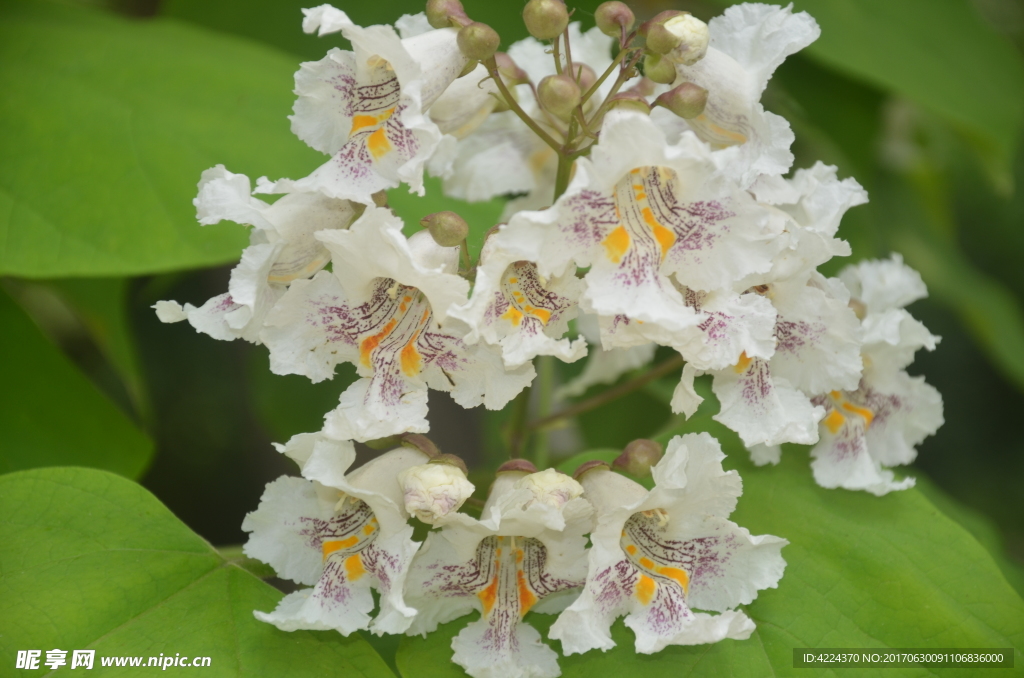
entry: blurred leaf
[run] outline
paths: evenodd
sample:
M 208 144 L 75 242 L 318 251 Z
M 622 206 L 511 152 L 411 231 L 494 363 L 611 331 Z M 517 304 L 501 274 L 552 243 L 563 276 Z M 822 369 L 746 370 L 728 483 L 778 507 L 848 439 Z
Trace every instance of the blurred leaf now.
M 1009 164 L 1018 139 L 1024 110 L 1024 63 L 1010 41 L 993 30 L 967 0 L 900 0 L 796 0 L 794 9 L 806 11 L 820 23 L 823 35 L 805 50 L 806 54 L 838 72 L 904 96 L 943 116 L 974 142 L 1005 189 L 1010 186 Z
M 90 381 L 54 346 L 46 339 L 35 325 L 4 291 L 0 290 L 0 351 L 4 356 L 4 366 L 0 373 L 0 437 L 3 453 L 0 457 L 0 473 L 45 466 L 74 465 L 102 468 L 133 478 L 138 477 L 149 463 L 153 449 L 152 442 Z
M 151 656 L 176 653 L 211 657 L 211 676 L 321 676 L 341 673 L 369 678 L 386 678 L 392 675 L 378 655 L 358 636 L 343 638 L 338 633 L 284 632 L 253 618 L 252 610 L 273 610 L 282 594 L 229 562 L 183 524 L 144 488 L 113 475 L 95 470 L 62 468 L 34 470 L 0 477 L 0 539 L 5 544 L 0 559 L 1 654 L 10 659 L 19 648 L 96 649 L 98 669 L 101 657 L 113 655 Z M 139 671 L 127 668 L 120 674 L 135 675 Z
M 125 278 L 94 278 L 55 280 L 52 285 L 74 310 L 87 328 L 91 336 L 125 383 L 135 405 L 143 413 L 147 412 L 146 395 L 139 359 L 127 314 L 129 280 Z
M 211 265 L 235 259 L 246 242 L 246 231 L 233 225 L 199 228 L 190 201 L 202 171 L 218 163 L 248 175 L 304 176 L 323 158 L 290 134 L 288 122 L 295 60 L 267 48 L 167 20 L 130 21 L 79 7 L 13 0 L 0 5 L 0 148 L 0 272 L 29 277 L 126 275 Z
M 456 212 L 466 220 L 470 230 L 467 240 L 471 256 L 475 262 L 478 258 L 487 232 L 497 224 L 504 207 L 504 199 L 493 199 L 486 202 L 470 203 L 444 196 L 441 190 L 441 181 L 437 179 L 427 178 L 425 182 L 426 194 L 421 197 L 411 193 L 403 186 L 388 192 L 389 205 L 399 217 L 405 221 L 405 232 L 407 236 L 423 229 L 418 225 L 422 217 L 437 212 L 447 210 Z
M 314 384 L 306 377 L 299 375 L 275 375 L 268 368 L 268 359 L 265 351 L 252 351 L 249 358 L 248 373 L 251 382 L 248 392 L 255 410 L 274 441 L 285 442 L 292 436 L 300 433 L 320 430 L 324 424 L 324 416 L 338 406 L 340 395 L 357 377 L 354 366 L 343 362 L 335 368 L 333 379 Z
M 331 47 L 348 44 L 337 35 L 319 38 L 301 33 L 302 8 L 315 5 L 305 0 L 250 0 L 242 4 L 235 0 L 166 0 L 160 9 L 163 15 L 188 21 L 214 29 L 258 40 L 296 54 L 307 60 L 319 60 Z M 513 42 L 528 37 L 522 19 L 522 9 L 525 2 L 488 2 L 484 0 L 465 0 L 466 10 L 475 21 L 489 24 L 499 32 L 504 50 Z M 338 4 L 357 25 L 367 26 L 377 24 L 393 24 L 402 14 L 415 14 L 424 11 L 426 0 L 393 0 L 379 3 Z M 585 0 L 569 4 L 577 10 L 574 19 L 583 21 L 585 29 L 593 26 L 593 12 L 602 0 Z

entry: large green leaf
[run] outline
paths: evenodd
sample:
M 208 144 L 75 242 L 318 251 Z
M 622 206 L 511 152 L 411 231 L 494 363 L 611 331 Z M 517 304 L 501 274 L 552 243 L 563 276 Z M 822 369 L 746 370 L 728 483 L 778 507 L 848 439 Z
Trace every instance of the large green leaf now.
M 104 656 L 210 656 L 211 664 L 204 676 L 310 676 L 341 675 L 384 678 L 392 675 L 378 655 L 358 636 L 343 638 L 335 633 L 283 632 L 254 618 L 251 611 L 273 609 L 282 594 L 223 557 L 176 518 L 146 490 L 117 476 L 95 470 L 60 468 L 27 471 L 0 477 L 0 540 L 5 545 L 0 555 L 0 651 L 6 663 L 21 649 L 96 649 L 96 669 Z M 100 675 L 137 675 L 138 669 L 100 669 Z
M 168 20 L 130 21 L 79 7 L 11 0 L 0 4 L 0 172 L 0 273 L 34 277 L 127 275 L 210 265 L 236 259 L 246 240 L 245 230 L 231 224 L 199 228 L 191 203 L 201 171 L 218 163 L 253 176 L 303 176 L 324 159 L 288 132 L 296 60 L 262 46 Z
M 0 351 L 5 359 L 0 373 L 0 473 L 43 466 L 70 465 L 98 467 L 130 477 L 138 477 L 147 465 L 152 453 L 153 444 L 129 419 L 52 344 L 46 339 L 32 321 L 4 292 L 0 290 Z
M 779 467 L 754 468 L 735 435 L 711 420 L 715 402 L 709 399 L 692 421 L 665 430 L 662 441 L 681 431 L 710 429 L 721 441 L 729 456 L 725 466 L 740 470 L 745 491 L 732 518 L 755 534 L 769 533 L 787 538 L 791 543 L 782 551 L 788 566 L 778 589 L 764 590 L 746 610 L 758 627 L 746 641 L 725 641 L 709 646 L 673 647 L 651 656 L 637 656 L 632 649 L 633 634 L 619 621 L 612 631 L 618 646 L 607 653 L 593 652 L 559 659 L 565 678 L 581 678 L 594 675 L 697 676 L 831 676 L 830 670 L 793 669 L 793 648 L 978 647 L 1014 647 L 1017 667 L 1024 658 L 1024 602 L 1009 584 L 987 550 L 969 533 L 935 507 L 919 490 L 896 492 L 881 498 L 862 492 L 822 489 L 813 483 L 806 450 L 786 449 Z M 405 638 L 396 659 L 404 678 L 438 678 L 462 675 L 457 666 L 444 663 L 451 657 L 450 640 L 472 617 L 449 623 L 427 638 Z M 559 466 L 565 473 L 591 458 L 612 460 L 616 450 L 597 450 L 568 459 Z M 554 617 L 532 614 L 530 621 L 544 633 Z M 920 676 L 922 669 L 886 669 L 885 676 Z M 970 675 L 970 670 L 931 670 L 936 675 Z

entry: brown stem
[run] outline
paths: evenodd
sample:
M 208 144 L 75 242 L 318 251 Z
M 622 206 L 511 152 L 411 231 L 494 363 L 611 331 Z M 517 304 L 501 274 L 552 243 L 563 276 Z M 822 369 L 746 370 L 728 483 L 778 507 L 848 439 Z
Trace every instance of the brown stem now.
M 686 363 L 681 355 L 677 355 L 661 363 L 647 372 L 635 378 L 578 403 L 558 412 L 526 424 L 525 429 L 531 431 L 546 427 L 557 421 L 571 418 L 596 408 L 641 388 L 650 382 L 682 367 Z

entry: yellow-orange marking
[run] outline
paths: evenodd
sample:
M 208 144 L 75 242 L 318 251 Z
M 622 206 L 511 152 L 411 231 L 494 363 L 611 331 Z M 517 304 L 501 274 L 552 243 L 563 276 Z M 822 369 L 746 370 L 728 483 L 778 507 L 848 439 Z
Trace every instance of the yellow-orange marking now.
M 654 562 L 645 557 L 641 557 L 638 562 L 640 565 L 642 567 L 649 570 L 653 570 L 654 566 Z
M 368 524 L 364 526 L 363 530 L 364 534 L 368 535 L 372 534 L 375 530 L 376 529 L 374 525 Z
M 360 554 L 355 554 L 350 556 L 344 561 L 344 565 L 347 577 L 349 581 L 357 581 L 366 571 L 363 565 Z
M 746 136 L 740 133 L 726 129 L 712 122 L 705 114 L 701 114 L 696 120 L 705 125 L 714 134 L 720 137 L 723 137 L 735 144 L 743 144 L 748 140 Z
M 545 326 L 550 319 L 551 314 L 549 310 L 526 305 L 523 310 L 530 315 L 540 320 Z
M 524 615 L 531 609 L 538 599 L 536 595 L 530 590 L 523 571 L 517 571 L 517 582 L 520 607 L 519 612 L 520 616 Z
M 496 575 L 488 586 L 476 594 L 481 601 L 483 608 L 483 614 L 485 615 L 489 614 L 495 603 L 498 584 L 498 575 Z
M 844 424 L 845 418 L 838 410 L 834 409 L 824 418 L 823 422 L 832 434 L 836 434 Z
M 620 226 L 614 230 L 603 240 L 602 245 L 605 247 L 608 258 L 614 263 L 618 263 L 630 246 L 630 237 L 624 226 Z
M 518 282 L 518 278 L 516 277 L 510 277 L 507 281 L 511 284 L 517 284 Z
M 411 339 L 401 351 L 400 358 L 402 372 L 409 376 L 414 376 L 420 373 L 422 368 L 421 361 L 421 356 L 418 351 L 415 344 L 419 334 L 419 330 L 413 334 Z
M 366 145 L 368 149 L 375 159 L 379 159 L 392 150 L 392 147 L 386 135 L 383 127 L 376 130 L 367 137 Z
M 651 229 L 656 241 L 657 241 L 662 252 L 661 257 L 663 258 L 675 242 L 677 238 L 676 234 L 672 231 L 660 224 L 654 216 L 652 211 L 648 206 L 642 209 L 641 213 L 645 221 Z
M 865 421 L 867 427 L 869 428 L 874 418 L 874 414 L 870 409 L 857 406 L 847 401 L 842 403 L 841 407 L 848 412 L 861 416 Z
M 520 311 L 510 305 L 509 308 L 503 313 L 501 317 L 510 321 L 514 325 L 519 326 L 522 320 L 523 315 Z
M 637 551 L 637 547 L 632 544 L 630 544 L 626 546 L 626 550 L 630 555 L 634 555 Z
M 332 553 L 341 549 L 349 548 L 357 544 L 359 540 L 357 536 L 351 536 L 343 540 L 336 540 L 326 541 L 322 543 L 322 551 L 324 559 Z
M 652 601 L 656 591 L 656 584 L 654 580 L 646 575 L 641 574 L 635 588 L 635 592 L 638 599 L 642 604 L 647 605 Z
M 665 566 L 658 568 L 659 574 L 674 580 L 683 588 L 684 592 L 688 592 L 689 578 L 687 573 L 683 569 Z
M 396 319 L 391 319 L 380 332 L 365 339 L 360 343 L 360 354 L 362 364 L 367 367 L 371 366 L 370 360 L 372 351 L 392 332 L 397 324 Z
M 742 373 L 746 371 L 749 367 L 752 362 L 752 360 L 744 351 L 741 355 L 738 362 L 734 367 L 735 373 Z

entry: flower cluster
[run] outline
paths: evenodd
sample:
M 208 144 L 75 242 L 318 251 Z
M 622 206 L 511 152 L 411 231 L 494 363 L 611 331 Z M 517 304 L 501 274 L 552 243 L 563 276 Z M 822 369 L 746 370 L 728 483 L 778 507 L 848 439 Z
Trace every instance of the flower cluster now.
M 252 535 L 245 552 L 272 565 L 281 576 L 312 587 L 287 595 L 276 609 L 256 616 L 281 628 L 421 634 L 476 609 L 481 615 L 453 640 L 454 660 L 475 677 L 558 676 L 556 655 L 523 619 L 528 612 L 560 613 L 550 632 L 568 654 L 613 647 L 609 627 L 622 614 L 635 634 L 637 652 L 750 636 L 754 624 L 739 608 L 779 581 L 785 565 L 778 536 L 754 536 L 728 519 L 742 490 L 738 474 L 723 471 L 720 444 L 704 432 L 679 436 L 661 453 L 627 451 L 624 470 L 652 470 L 655 487 L 650 491 L 605 464 L 584 464 L 576 479 L 517 459 L 500 468 L 478 519 L 458 510 L 474 491 L 461 459 L 439 453 L 426 438 L 429 389 L 446 391 L 463 407 L 502 408 L 532 383 L 538 356 L 588 361 L 578 379 L 560 389 L 568 397 L 650 363 L 659 345 L 676 351 L 684 368 L 670 407 L 689 416 L 701 402 L 693 379 L 707 373 L 721 407 L 715 418 L 738 434 L 757 464 L 778 462 L 782 443 L 812 444 L 812 472 L 818 484 L 881 494 L 913 485 L 885 468 L 913 461 L 916 446 L 942 424 L 942 399 L 932 387 L 904 372 L 918 349 L 938 342 L 904 307 L 927 294 L 920 277 L 898 258 L 862 262 L 829 279 L 817 267 L 851 250 L 836 234 L 845 211 L 868 200 L 859 183 L 822 164 L 792 172 L 794 135 L 785 119 L 764 110 L 759 100 L 776 67 L 820 34 L 811 16 L 768 4 L 738 4 L 706 25 L 686 12 L 666 11 L 638 26 L 625 3 L 605 2 L 589 31 L 572 22 L 562 0 L 529 0 L 523 12 L 531 37 L 498 53 L 499 37 L 490 26 L 471 20 L 458 0 L 429 0 L 425 14 L 401 17 L 393 26 L 360 27 L 329 4 L 304 11 L 306 33 L 339 33 L 352 44 L 298 70 L 292 131 L 330 159 L 306 178 L 255 181 L 218 166 L 203 173 L 195 203 L 200 224 L 234 221 L 254 228 L 226 292 L 197 307 L 165 300 L 154 307 L 163 322 L 184 320 L 218 340 L 242 339 L 267 346 L 272 372 L 331 380 L 337 363 L 350 362 L 358 372 L 319 432 L 297 436 L 279 449 L 300 464 L 301 476 L 275 480 L 242 526 Z M 387 190 L 401 186 L 423 194 L 425 171 L 439 177 L 446 195 L 472 201 L 512 195 L 501 224 L 467 224 L 453 212 L 425 215 L 416 233 L 387 207 Z M 356 441 L 389 450 L 353 471 Z M 490 230 L 477 258 L 465 244 L 469 229 Z M 435 528 L 421 545 L 411 538 L 413 517 Z

